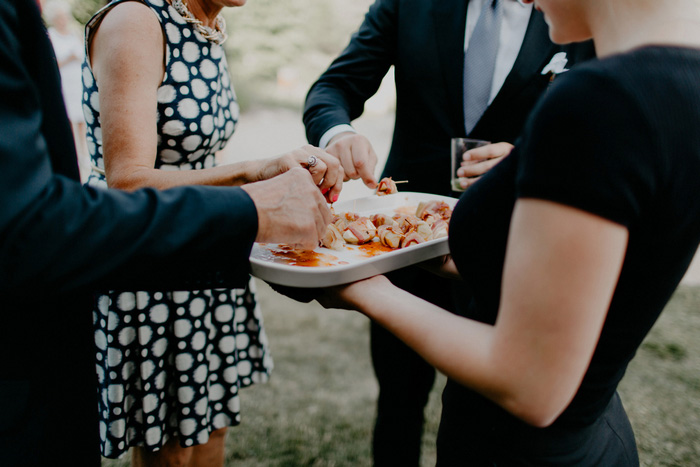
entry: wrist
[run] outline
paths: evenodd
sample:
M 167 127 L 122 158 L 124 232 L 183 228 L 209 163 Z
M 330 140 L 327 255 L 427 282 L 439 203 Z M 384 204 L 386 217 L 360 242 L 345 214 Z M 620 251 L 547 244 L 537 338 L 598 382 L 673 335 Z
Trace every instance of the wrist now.
M 347 131 L 345 132 L 339 133 L 332 137 L 329 141 L 326 147 L 330 146 L 337 142 L 338 141 L 346 137 L 351 136 L 356 134 L 355 132 L 351 132 Z
M 352 126 L 348 124 L 340 124 L 332 127 L 323 134 L 319 141 L 318 147 L 324 149 L 330 144 L 332 139 L 337 135 L 343 133 L 357 133 Z
M 384 276 L 377 276 L 352 284 L 346 291 L 346 299 L 351 306 L 365 315 L 373 319 L 377 318 L 377 305 L 381 303 L 391 303 L 391 290 L 393 286 Z M 385 296 L 388 292 L 389 296 Z
M 242 162 L 230 164 L 230 172 L 228 178 L 230 186 L 240 186 L 261 180 L 261 176 L 260 161 L 245 161 Z
M 269 178 L 265 176 L 265 164 L 261 161 L 247 161 L 246 183 L 252 183 L 261 181 Z

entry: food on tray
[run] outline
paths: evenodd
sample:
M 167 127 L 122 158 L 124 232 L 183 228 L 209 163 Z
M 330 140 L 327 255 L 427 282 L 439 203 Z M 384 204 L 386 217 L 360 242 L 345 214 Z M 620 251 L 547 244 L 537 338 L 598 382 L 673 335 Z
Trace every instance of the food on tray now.
M 401 244 L 401 248 L 405 248 L 415 244 L 419 244 L 426 241 L 422 235 L 415 231 L 410 231 L 412 232 L 407 233 L 403 239 Z
M 373 224 L 378 227 L 385 225 L 389 226 L 398 225 L 398 224 L 390 215 L 386 214 L 374 214 L 369 217 Z
M 342 237 L 347 243 L 354 244 L 361 244 L 369 242 L 376 236 L 377 228 L 367 217 L 359 217 L 358 219 L 349 223 L 342 235 Z
M 396 223 L 392 225 L 380 225 L 377 231 L 379 240 L 381 244 L 391 248 L 396 249 L 401 247 L 401 243 L 405 236 Z
M 421 202 L 415 210 L 415 215 L 398 213 L 392 215 L 381 213 L 364 216 L 350 212 L 335 214 L 321 242 L 321 246 L 338 251 L 342 250 L 346 244 L 361 245 L 376 240 L 383 245 L 393 249 L 404 248 L 411 245 L 422 243 L 429 240 L 446 237 L 448 233 L 448 222 L 451 216 L 452 210 L 448 204 L 442 201 L 434 200 L 433 201 Z M 406 211 L 402 209 L 396 211 Z
M 326 287 L 348 283 L 409 266 L 449 253 L 446 235 L 451 214 L 450 206 L 455 206 L 457 199 L 433 194 L 406 192 L 400 192 L 394 195 L 378 197 L 374 194 L 365 197 L 330 205 L 333 221 L 319 247 L 312 250 L 300 250 L 291 245 L 255 242 L 250 255 L 251 272 L 254 276 L 271 283 L 294 287 L 311 288 Z M 363 218 L 367 218 L 376 228 L 375 236 L 369 242 L 358 244 L 349 244 L 342 237 L 348 225 Z M 371 232 L 371 227 L 363 220 L 354 226 L 361 232 Z M 432 202 L 442 200 L 447 206 Z M 431 234 L 426 230 L 426 225 L 430 228 Z
M 431 216 L 435 218 L 447 220 L 451 217 L 451 207 L 444 202 L 437 200 L 430 200 L 432 201 L 420 202 L 416 211 L 416 216 L 424 220 Z
M 340 250 L 344 247 L 345 243 L 342 232 L 338 228 L 335 224 L 329 224 L 324 236 L 321 240 L 321 245 L 326 248 L 336 250 Z
M 448 236 L 448 223 L 442 219 L 438 219 L 433 223 L 431 228 L 432 230 L 432 238 L 440 238 Z

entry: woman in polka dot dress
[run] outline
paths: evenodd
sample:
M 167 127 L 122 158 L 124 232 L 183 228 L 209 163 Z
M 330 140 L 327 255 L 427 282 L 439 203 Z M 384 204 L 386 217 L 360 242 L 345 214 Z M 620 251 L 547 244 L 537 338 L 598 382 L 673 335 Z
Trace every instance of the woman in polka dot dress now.
M 215 166 L 215 155 L 233 134 L 239 114 L 222 43 L 225 37 L 220 5 L 242 6 L 246 0 L 192 0 L 186 5 L 177 0 L 116 0 L 98 12 L 86 27 L 87 58 L 83 68 L 83 106 L 88 126 L 88 143 L 93 166 L 88 185 L 132 190 L 145 187 L 166 188 L 184 184 L 239 185 L 273 177 L 297 165 L 308 169 L 330 202 L 341 190 L 343 174 L 338 162 L 318 149 L 307 146 L 269 160 Z M 117 458 L 132 448 L 134 466 L 178 460 L 178 465 L 223 465 L 225 428 L 239 424 L 239 389 L 267 379 L 273 365 L 251 283 L 245 290 L 206 290 L 175 292 L 139 292 L 111 291 L 97 298 L 95 315 L 101 446 L 104 457 Z

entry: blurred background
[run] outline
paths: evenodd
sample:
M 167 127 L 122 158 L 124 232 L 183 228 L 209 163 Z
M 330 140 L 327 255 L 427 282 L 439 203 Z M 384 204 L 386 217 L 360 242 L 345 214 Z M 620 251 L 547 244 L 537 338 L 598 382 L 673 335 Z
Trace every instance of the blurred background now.
M 269 383 L 256 385 L 241 392 L 242 424 L 229 430 L 227 445 L 227 466 L 371 466 L 370 445 L 377 389 L 369 356 L 368 323 L 364 317 L 351 312 L 322 310 L 317 304 L 298 304 L 272 291 L 264 282 L 257 281 L 259 298 L 276 366 Z M 222 162 L 275 156 L 306 143 L 301 114 L 307 89 L 344 47 L 373 0 L 297 0 L 293 1 L 251 0 L 244 7 L 224 9 L 229 37 L 225 46 L 242 116 L 233 137 L 220 156 Z M 642 466 L 700 466 L 700 338 L 700 260 L 696 258 L 691 269 L 629 368 L 620 391 L 636 433 Z M 381 171 L 389 146 L 393 129 L 394 92 L 391 72 L 375 97 L 367 103 L 364 115 L 352 124 L 371 140 L 380 159 L 377 174 Z M 434 443 L 440 414 L 440 395 L 444 377 L 438 379 L 427 412 L 422 466 L 435 465 Z M 81 35 L 83 25 L 105 2 L 101 0 L 71 0 L 76 32 Z M 371 194 L 360 182 L 345 183 L 341 201 Z M 103 466 L 129 466 L 127 459 L 103 460 Z
M 260 106 L 279 106 L 299 110 L 308 87 L 345 45 L 351 32 L 355 30 L 372 1 L 368 0 L 345 1 L 341 0 L 297 0 L 293 2 L 282 2 L 270 0 L 250 0 L 244 7 L 224 8 L 223 13 L 226 20 L 229 37 L 224 46 L 228 56 L 231 74 L 236 87 L 240 105 L 243 111 Z M 107 1 L 103 0 L 67 0 L 72 6 L 74 15 L 79 24 L 83 24 Z M 382 102 L 379 106 L 391 106 L 390 102 Z M 387 97 L 391 98 L 391 92 L 386 92 Z M 51 0 L 42 0 L 45 5 Z
M 301 117 L 305 96 L 311 85 L 346 45 L 351 35 L 359 25 L 373 0 L 299 0 L 292 2 L 281 2 L 270 0 L 250 0 L 244 7 L 226 8 L 222 12 L 226 20 L 229 37 L 224 44 L 234 85 L 241 111 L 241 117 L 233 137 L 220 156 L 223 162 L 276 156 L 307 143 Z M 366 103 L 365 112 L 353 125 L 370 138 L 380 159 L 377 169 L 377 176 L 381 171 L 391 140 L 395 100 L 392 69 L 387 75 L 376 95 Z M 83 26 L 96 11 L 105 4 L 105 0 L 62 0 L 70 4 L 76 21 L 72 27 L 81 35 Z M 370 194 L 359 182 L 346 185 L 340 201 Z M 52 0 L 41 0 L 44 6 L 50 5 Z

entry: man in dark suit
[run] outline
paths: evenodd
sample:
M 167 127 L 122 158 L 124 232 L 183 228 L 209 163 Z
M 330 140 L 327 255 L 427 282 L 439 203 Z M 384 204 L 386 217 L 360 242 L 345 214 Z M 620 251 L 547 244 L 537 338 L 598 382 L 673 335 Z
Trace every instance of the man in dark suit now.
M 161 192 L 148 189 L 130 193 L 84 187 L 79 183 L 77 159 L 72 134 L 62 99 L 56 60 L 35 0 L 0 0 L 0 466 L 39 466 L 66 463 L 78 466 L 99 465 L 97 393 L 91 293 L 98 288 L 148 289 L 153 288 L 188 289 L 243 286 L 248 281 L 250 248 L 255 240 L 316 245 L 330 219 L 330 211 L 308 171 L 297 167 L 269 181 L 250 184 L 242 188 L 186 187 Z
M 370 142 L 351 127 L 351 122 L 362 114 L 365 102 L 375 93 L 390 67 L 394 66 L 397 101 L 393 141 L 382 176 L 390 176 L 395 180 L 408 180 L 401 190 L 459 196 L 450 189 L 450 139 L 462 136 L 496 142 L 515 142 L 530 110 L 553 78 L 553 71 L 563 71 L 561 65 L 571 66 L 594 55 L 592 44 L 561 47 L 551 43 L 542 14 L 516 0 L 500 0 L 500 6 L 492 0 L 377 0 L 370 8 L 362 24 L 345 49 L 310 89 L 306 100 L 304 119 L 308 141 L 341 159 L 347 178 L 362 179 L 370 189 L 377 185 L 374 173 L 377 160 Z M 424 409 L 435 378 L 434 369 L 389 333 L 371 323 L 371 349 L 373 362 L 380 389 L 373 443 L 374 465 L 419 465 Z M 500 8 L 500 30 L 496 37 L 497 54 L 492 75 L 488 75 L 490 94 L 489 105 L 472 128 L 465 122 L 464 87 L 472 88 L 476 83 L 465 82 L 465 51 L 474 43 L 479 17 L 488 8 Z M 465 303 L 468 291 L 450 286 L 445 280 L 416 269 L 407 269 L 388 275 L 395 284 L 444 308 L 455 311 L 454 302 Z M 453 294 L 458 294 L 461 300 L 453 300 Z

